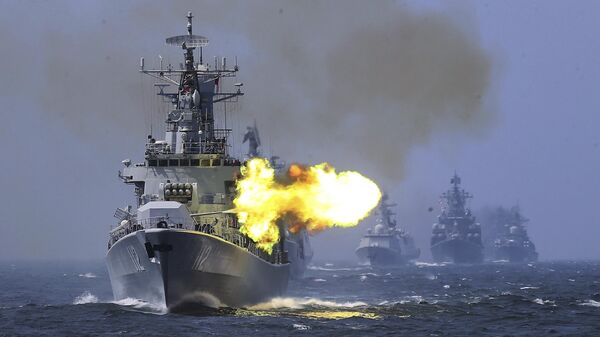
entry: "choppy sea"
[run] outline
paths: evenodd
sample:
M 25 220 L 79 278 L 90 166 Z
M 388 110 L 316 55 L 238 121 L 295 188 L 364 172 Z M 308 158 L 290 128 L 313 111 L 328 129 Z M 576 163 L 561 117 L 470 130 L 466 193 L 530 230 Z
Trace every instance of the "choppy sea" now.
M 0 336 L 297 336 L 600 336 L 600 262 L 547 262 L 518 265 L 503 263 L 489 263 L 481 265 L 440 265 L 424 263 L 383 270 L 349 264 L 319 263 L 310 267 L 305 279 L 291 282 L 287 296 L 251 307 L 240 309 L 220 308 L 197 315 L 167 314 L 164 309 L 135 299 L 113 301 L 106 269 L 102 261 L 88 262 L 0 262 Z

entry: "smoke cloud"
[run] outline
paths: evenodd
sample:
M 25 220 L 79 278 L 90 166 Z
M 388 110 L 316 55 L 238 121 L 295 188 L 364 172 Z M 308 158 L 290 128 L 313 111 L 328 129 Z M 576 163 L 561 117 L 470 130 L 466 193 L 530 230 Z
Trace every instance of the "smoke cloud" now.
M 321 162 L 330 161 L 342 168 L 363 169 L 378 178 L 396 181 L 403 178 L 406 158 L 414 147 L 438 138 L 481 134 L 494 115 L 488 103 L 493 61 L 481 46 L 468 12 L 460 9 L 441 12 L 435 9 L 417 10 L 402 2 L 379 2 L 368 5 L 360 1 L 234 1 L 220 4 L 191 2 L 186 3 L 136 2 L 128 4 L 104 3 L 83 10 L 75 2 L 39 3 L 35 9 L 48 13 L 43 20 L 34 24 L 33 42 L 17 37 L 17 31 L 4 28 L 1 39 L 20 45 L 4 64 L 8 73 L 12 74 L 10 57 L 19 60 L 25 54 L 35 58 L 32 63 L 39 79 L 30 84 L 27 76 L 19 76 L 21 83 L 9 89 L 38 86 L 36 100 L 52 118 L 63 121 L 77 135 L 91 143 L 110 136 L 114 129 L 127 132 L 127 141 L 139 143 L 148 131 L 151 122 L 156 130 L 164 118 L 151 84 L 136 73 L 139 56 L 154 57 L 158 52 L 168 57 L 175 66 L 180 61 L 181 51 L 164 45 L 164 36 L 185 33 L 185 15 L 189 9 L 195 14 L 195 32 L 214 38 L 205 52 L 210 62 L 214 54 L 229 51 L 240 55 L 241 74 L 247 95 L 242 98 L 241 111 L 230 119 L 237 119 L 234 132 L 238 134 L 256 118 L 263 135 L 263 145 L 289 161 Z M 4 22 L 8 26 L 28 8 L 18 6 Z M 112 140 L 124 143 L 125 136 Z

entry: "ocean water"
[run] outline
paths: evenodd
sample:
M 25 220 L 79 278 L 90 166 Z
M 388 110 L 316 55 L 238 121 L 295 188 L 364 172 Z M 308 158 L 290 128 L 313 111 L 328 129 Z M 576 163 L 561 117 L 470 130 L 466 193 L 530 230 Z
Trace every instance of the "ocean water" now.
M 0 262 L 0 336 L 296 336 L 561 336 L 600 336 L 600 262 L 547 262 L 518 265 L 502 263 L 491 263 L 480 265 L 441 265 L 422 263 L 410 266 L 382 270 L 348 264 L 319 263 L 311 267 L 304 280 L 291 282 L 288 295 L 252 307 L 240 309 L 220 308 L 196 315 L 168 314 L 162 308 L 133 299 L 114 302 L 106 270 L 102 261 L 82 263 Z

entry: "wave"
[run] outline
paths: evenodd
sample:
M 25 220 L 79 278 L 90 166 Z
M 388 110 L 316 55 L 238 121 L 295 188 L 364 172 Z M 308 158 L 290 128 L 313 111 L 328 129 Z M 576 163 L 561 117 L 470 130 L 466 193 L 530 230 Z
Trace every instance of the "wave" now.
M 132 308 L 145 311 L 149 311 L 155 313 L 164 314 L 162 313 L 167 313 L 167 309 L 164 305 L 160 304 L 147 302 L 139 299 L 133 298 L 126 298 L 121 300 L 108 302 L 110 303 L 125 307 Z
M 363 301 L 347 302 L 339 302 L 324 300 L 316 298 L 304 298 L 282 297 L 276 297 L 267 302 L 265 302 L 251 306 L 247 309 L 254 310 L 264 310 L 287 309 L 303 309 L 312 307 L 315 308 L 321 307 L 322 308 L 348 308 L 365 307 L 369 305 Z
M 587 300 L 582 303 L 578 304 L 580 305 L 585 306 L 597 307 L 600 307 L 600 302 L 598 301 L 593 300 L 589 299 L 591 300 Z
M 89 292 L 90 291 L 85 291 L 85 292 L 75 298 L 73 302 L 74 305 L 88 304 L 93 303 L 98 303 L 98 298 L 94 295 Z
M 535 303 L 541 305 L 549 304 L 554 305 L 555 303 L 555 301 L 549 300 L 544 300 L 540 298 L 537 298 L 532 301 Z
M 307 267 L 309 270 L 328 271 L 355 271 L 367 269 L 369 267 L 348 267 L 332 268 L 317 266 L 309 266 Z
M 445 266 L 448 264 L 444 263 L 435 263 L 421 262 L 418 261 L 414 262 L 415 266 L 420 267 L 432 267 Z
M 317 278 L 317 279 L 312 280 L 315 282 L 326 282 L 326 280 L 321 278 Z
M 126 298 L 121 300 L 115 301 L 111 301 L 103 302 L 99 301 L 98 297 L 94 295 L 89 291 L 85 291 L 80 295 L 73 300 L 73 304 L 76 305 L 92 304 L 101 303 L 108 303 L 113 304 L 124 307 L 137 309 L 148 312 L 157 313 L 166 313 L 167 309 L 163 305 L 146 302 L 142 300 L 134 298 Z
M 293 328 L 297 330 L 303 331 L 306 330 L 310 330 L 311 328 L 310 326 L 302 324 L 293 324 Z
M 81 277 L 86 278 L 97 278 L 97 276 L 93 273 L 89 272 L 84 274 L 80 274 L 77 276 Z

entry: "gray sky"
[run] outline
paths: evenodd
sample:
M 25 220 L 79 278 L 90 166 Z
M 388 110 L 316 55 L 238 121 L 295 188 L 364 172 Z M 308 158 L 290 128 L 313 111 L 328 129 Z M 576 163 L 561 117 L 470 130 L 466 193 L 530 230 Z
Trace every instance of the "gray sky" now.
M 429 233 L 438 211 L 427 212 L 446 188 L 455 169 L 462 177 L 464 187 L 475 195 L 471 205 L 474 211 L 485 205 L 511 205 L 518 201 L 530 221 L 529 230 L 542 259 L 597 258 L 600 254 L 600 216 L 596 210 L 600 202 L 600 113 L 600 39 L 600 3 L 592 1 L 536 1 L 420 2 L 384 1 L 371 3 L 268 2 L 180 3 L 172 5 L 156 2 L 85 2 L 5 1 L 0 12 L 0 41 L 3 47 L 0 68 L 0 101 L 3 121 L 0 125 L 0 139 L 7 153 L 0 176 L 4 192 L 0 198 L 0 231 L 0 258 L 86 258 L 103 256 L 114 208 L 133 202 L 133 191 L 117 179 L 121 159 L 142 160 L 144 140 L 152 121 L 155 131 L 160 125 L 162 108 L 153 95 L 152 83 L 136 73 L 140 55 L 150 64 L 160 55 L 178 64 L 181 52 L 164 45 L 164 37 L 184 33 L 186 10 L 195 12 L 195 32 L 208 36 L 212 42 L 205 52 L 211 63 L 213 55 L 238 57 L 247 94 L 239 104 L 228 107 L 237 143 L 247 123 L 256 117 L 267 149 L 287 159 L 310 163 L 329 161 L 340 168 L 361 170 L 378 181 L 398 203 L 398 220 L 413 232 L 426 259 L 429 255 Z M 369 223 L 365 222 L 355 229 L 330 231 L 313 237 L 318 260 L 354 259 L 353 251 Z

